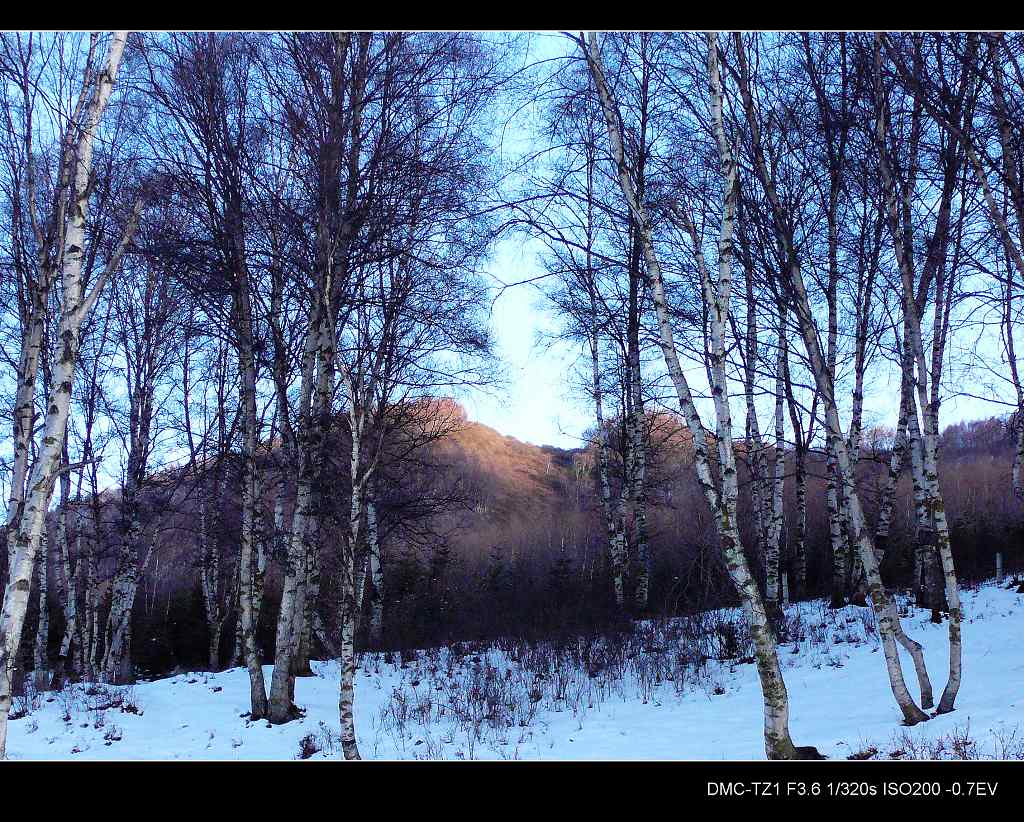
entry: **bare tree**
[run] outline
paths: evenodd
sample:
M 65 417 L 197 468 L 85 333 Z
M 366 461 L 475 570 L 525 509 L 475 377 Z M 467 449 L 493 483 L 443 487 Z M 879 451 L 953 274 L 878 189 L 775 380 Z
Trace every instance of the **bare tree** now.
M 691 217 L 684 211 L 678 212 L 694 240 L 694 253 L 701 277 L 703 298 L 711 317 L 712 338 L 710 356 L 716 414 L 716 431 L 721 475 L 717 485 L 711 471 L 706 435 L 679 360 L 651 226 L 644 203 L 637 199 L 631 168 L 623 146 L 616 103 L 607 84 L 596 35 L 591 33 L 587 41 L 579 40 L 603 107 L 614 162 L 622 193 L 637 223 L 647 266 L 647 273 L 658 316 L 661 346 L 688 427 L 693 438 L 695 461 L 699 481 L 715 518 L 721 547 L 729 573 L 743 603 L 757 650 L 758 669 L 764 700 L 765 722 L 765 750 L 769 758 L 791 759 L 803 755 L 817 755 L 812 749 L 797 750 L 789 736 L 788 698 L 777 654 L 777 642 L 758 587 L 752 575 L 739 538 L 736 515 L 737 484 L 724 350 L 732 276 L 732 252 L 737 169 L 724 127 L 722 113 L 723 102 L 717 35 L 707 36 L 707 63 L 714 134 L 720 158 L 723 187 L 722 223 L 718 246 L 719 276 L 714 282 L 703 258 L 702 246 Z
M 110 38 L 104 63 L 98 72 L 87 70 L 79 98 L 81 117 L 68 124 L 66 143 L 74 149 L 61 157 L 71 169 L 58 175 L 69 183 L 58 192 L 57 201 L 67 196 L 68 208 L 59 265 L 62 292 L 59 336 L 63 343 L 53 365 L 52 395 L 48 398 L 42 443 L 29 473 L 26 496 L 13 532 L 14 548 L 0 622 L 0 757 L 5 753 L 8 715 L 10 711 L 12 668 L 20 640 L 34 568 L 45 517 L 60 467 L 82 325 L 107 281 L 116 270 L 134 231 L 141 207 L 137 205 L 129 219 L 125 232 L 104 269 L 92 284 L 88 292 L 83 289 L 82 262 L 85 251 L 85 227 L 89 205 L 89 187 L 94 141 L 115 82 L 127 36 L 126 32 L 116 32 Z M 92 35 L 88 62 L 99 46 L 99 35 Z

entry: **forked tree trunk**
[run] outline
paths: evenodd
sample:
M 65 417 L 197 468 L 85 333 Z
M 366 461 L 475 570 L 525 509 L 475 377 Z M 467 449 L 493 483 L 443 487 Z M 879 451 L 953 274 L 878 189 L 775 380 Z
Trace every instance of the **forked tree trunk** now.
M 906 686 L 897 649 L 899 618 L 894 602 L 882 583 L 871 537 L 867 530 L 837 409 L 833 372 L 827 368 L 825 355 L 821 347 L 797 255 L 789 234 L 784 210 L 765 160 L 761 142 L 760 125 L 750 90 L 749 73 L 742 36 L 738 32 L 734 37 L 739 65 L 739 81 L 745 115 L 752 137 L 754 166 L 771 206 L 776 238 L 787 262 L 780 273 L 787 293 L 795 311 L 812 373 L 823 403 L 828 437 L 831 441 L 850 514 L 850 522 L 861 556 L 875 613 L 892 691 L 907 724 L 912 725 L 929 718 L 915 703 Z
M 294 717 L 294 705 L 292 699 L 293 666 L 295 624 L 298 587 L 305 582 L 305 561 L 307 529 L 312 527 L 314 511 L 312 495 L 316 469 L 312 445 L 314 421 L 312 417 L 311 401 L 319 337 L 319 313 L 314 311 L 306 339 L 303 357 L 303 382 L 300 392 L 300 408 L 298 424 L 297 458 L 300 462 L 296 479 L 295 504 L 290 532 L 286 537 L 286 553 L 281 559 L 283 567 L 283 582 L 281 600 L 276 630 L 275 659 L 269 698 L 269 720 L 276 724 L 287 722 Z
M 949 676 L 937 709 L 939 714 L 952 711 L 961 681 L 962 644 L 961 628 L 962 610 L 951 548 L 950 534 L 938 478 L 937 456 L 939 393 L 945 335 L 946 310 L 945 259 L 953 187 L 961 159 L 954 154 L 945 156 L 943 188 L 937 212 L 933 242 L 934 269 L 925 268 L 922 278 L 926 282 L 933 277 L 935 296 L 931 370 L 926 361 L 921 325 L 921 311 L 916 297 L 912 250 L 905 246 L 900 228 L 900 207 L 890 166 L 888 148 L 888 104 L 882 82 L 880 36 L 876 36 L 874 52 L 877 107 L 876 132 L 887 213 L 903 289 L 903 312 L 905 340 L 910 344 L 910 352 L 904 358 L 905 379 L 916 388 L 916 403 L 912 391 L 908 409 L 912 447 L 916 435 L 920 435 L 921 473 L 920 480 L 924 496 L 926 518 L 932 529 L 941 566 L 948 609 Z M 918 409 L 923 422 L 918 424 Z
M 276 724 L 287 722 L 298 714 L 294 701 L 295 662 L 306 613 L 305 602 L 308 557 L 312 541 L 316 540 L 320 517 L 317 503 L 316 484 L 320 479 L 321 461 L 326 433 L 324 426 L 330 408 L 331 396 L 325 387 L 332 381 L 335 344 L 328 289 L 321 283 L 311 315 L 303 352 L 303 376 L 300 391 L 297 448 L 298 471 L 296 479 L 296 498 L 284 567 L 284 578 L 275 645 L 275 659 L 269 702 L 269 719 Z
M 296 623 L 301 620 L 303 613 L 297 613 L 299 587 L 305 585 L 307 541 L 310 537 L 309 531 L 316 527 L 313 499 L 313 485 L 316 468 L 309 441 L 311 432 L 307 428 L 299 437 L 302 464 L 296 483 L 296 505 L 284 565 L 284 578 L 276 638 L 275 662 L 271 683 L 269 706 L 269 718 L 274 724 L 284 723 L 295 717 L 295 710 L 292 698 L 294 677 L 293 660 L 295 653 L 294 639 L 297 634 Z M 300 420 L 300 428 L 311 425 L 312 421 Z
M 942 584 L 934 586 L 938 589 L 936 597 L 938 601 L 938 592 L 944 593 L 948 612 L 949 656 L 949 675 L 937 708 L 937 713 L 947 713 L 953 710 L 957 693 L 961 684 L 962 650 L 961 623 L 962 619 L 962 608 L 959 595 L 959 588 L 953 561 L 949 529 L 945 514 L 944 504 L 938 483 L 935 447 L 937 424 L 933 419 L 929 426 L 931 430 L 925 442 L 925 473 L 924 482 L 927 513 L 932 523 L 936 542 L 936 550 L 930 553 L 929 559 L 933 564 L 937 555 L 940 568 L 929 569 L 929 577 L 939 579 Z M 933 404 L 929 413 L 935 413 Z

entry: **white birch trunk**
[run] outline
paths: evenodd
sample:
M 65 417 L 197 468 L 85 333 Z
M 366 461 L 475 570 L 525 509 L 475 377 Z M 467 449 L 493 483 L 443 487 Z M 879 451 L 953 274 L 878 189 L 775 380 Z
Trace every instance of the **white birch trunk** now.
M 917 403 L 908 403 L 908 413 L 912 416 L 911 433 L 917 428 L 918 408 L 922 416 L 921 437 L 926 512 L 933 528 L 944 579 L 945 594 L 949 611 L 949 676 L 936 712 L 943 713 L 952 711 L 961 681 L 962 649 L 961 623 L 962 609 L 952 554 L 949 530 L 938 480 L 937 456 L 938 424 L 938 382 L 941 376 L 944 275 L 941 261 L 936 272 L 935 299 L 935 331 L 932 342 L 931 396 L 929 396 L 929 372 L 926 361 L 915 289 L 911 249 L 905 248 L 900 230 L 896 188 L 890 169 L 887 147 L 888 133 L 888 108 L 881 82 L 881 42 L 876 42 L 875 51 L 878 100 L 877 132 L 881 173 L 890 227 L 903 287 L 903 307 L 905 335 L 911 346 L 911 353 L 904 357 L 905 365 L 916 365 L 916 375 L 906 375 L 917 390 Z M 945 242 L 944 232 L 949 213 L 949 200 L 943 196 L 936 221 L 935 238 L 941 243 Z
M 775 639 L 758 587 L 751 573 L 739 539 L 736 521 L 736 472 L 733 454 L 727 388 L 724 377 L 724 335 L 731 278 L 730 262 L 735 195 L 736 168 L 722 126 L 722 93 L 719 79 L 717 37 L 708 35 L 708 63 L 712 100 L 712 113 L 722 162 L 723 190 L 723 220 L 719 246 L 720 271 L 717 292 L 713 289 L 706 267 L 701 264 L 704 296 L 713 318 L 714 348 L 712 356 L 722 489 L 720 496 L 713 481 L 704 429 L 696 409 L 676 349 L 659 263 L 653 244 L 650 224 L 643 204 L 637 200 L 624 153 L 617 106 L 606 83 L 595 33 L 591 33 L 585 55 L 601 101 L 621 191 L 637 223 L 658 318 L 660 345 L 693 440 L 697 475 L 716 521 L 722 548 L 731 579 L 742 599 L 756 648 L 756 659 L 764 698 L 765 748 L 768 758 L 794 758 L 798 755 L 788 731 L 788 697 L 779 664 Z
M 348 412 L 351 441 L 350 462 L 351 500 L 348 538 L 342 542 L 340 593 L 340 651 L 339 714 L 343 754 L 346 760 L 360 760 L 355 731 L 353 710 L 354 702 L 354 682 L 356 665 L 355 642 L 356 612 L 355 557 L 360 533 L 365 493 L 365 475 L 362 470 L 364 424 L 366 420 L 366 412 L 361 403 L 362 385 L 357 386 L 356 381 L 362 379 L 346 371 L 345 380 L 348 396 Z
M 127 530 L 122 536 L 117 569 L 111 591 L 111 603 L 108 619 L 107 633 L 109 640 L 106 645 L 102 667 L 102 680 L 109 683 L 122 684 L 132 680 L 131 649 L 131 622 L 134 603 L 141 575 L 139 565 L 139 541 L 141 537 L 141 525 L 139 521 L 137 493 L 134 477 L 130 476 L 122 493 L 122 516 L 128 519 Z
M 751 97 L 745 51 L 741 35 L 735 34 L 740 72 L 740 86 L 747 122 L 750 127 L 754 151 L 754 165 L 771 205 L 777 239 L 788 263 L 781 273 L 795 309 L 800 330 L 808 356 L 808 363 L 824 405 L 826 427 L 836 459 L 850 513 L 850 523 L 867 577 L 869 590 L 878 622 L 878 628 L 892 692 L 909 726 L 925 720 L 929 717 L 915 703 L 906 686 L 897 649 L 898 614 L 893 601 L 882 583 L 871 537 L 867 530 L 837 409 L 833 374 L 828 369 L 818 336 L 800 266 L 790 238 L 786 232 L 784 211 L 765 161 L 761 144 L 760 126 Z
M 310 540 L 306 561 L 306 579 L 304 591 L 301 599 L 303 607 L 303 616 L 300 635 L 297 639 L 297 651 L 294 672 L 296 676 L 312 676 L 313 672 L 310 665 L 310 657 L 312 649 L 312 628 L 315 614 L 319 606 L 321 579 L 321 552 L 322 548 L 318 534 L 316 539 Z
M 783 553 L 784 524 L 783 501 L 785 472 L 784 405 L 785 392 L 783 368 L 785 353 L 785 313 L 783 309 L 779 319 L 779 346 L 776 367 L 775 408 L 775 444 L 773 468 L 771 510 L 771 519 L 768 530 L 766 559 L 767 563 L 767 575 L 766 580 L 767 598 L 770 603 L 778 598 L 780 574 L 780 558 Z M 782 575 L 783 584 L 786 585 L 786 576 Z M 784 600 L 788 600 L 788 592 Z
M 23 512 L 25 497 L 25 486 L 29 465 L 31 438 L 33 428 L 35 389 L 38 373 L 39 359 L 45 328 L 48 291 L 45 273 L 44 280 L 32 293 L 32 314 L 23 332 L 22 347 L 17 375 L 17 389 L 15 395 L 13 434 L 13 460 L 6 532 L 9 569 L 14 567 L 16 527 Z
M 314 529 L 318 527 L 315 494 L 315 487 L 320 465 L 322 411 L 321 406 L 322 392 L 314 390 L 324 381 L 321 372 L 334 357 L 334 332 L 327 319 L 330 283 L 328 279 L 321 283 L 305 340 L 303 356 L 303 377 L 300 389 L 297 454 L 300 463 L 296 480 L 296 499 L 284 568 L 284 578 L 275 645 L 275 660 L 269 700 L 269 718 L 274 724 L 284 723 L 295 717 L 296 711 L 293 701 L 294 683 L 294 662 L 305 612 L 306 565 L 310 539 L 315 539 Z M 314 406 L 314 391 L 318 399 Z
M 221 566 L 220 553 L 215 542 L 209 538 L 207 523 L 207 506 L 205 496 L 200 502 L 200 542 L 199 551 L 201 559 L 200 572 L 200 585 L 208 627 L 208 666 L 213 672 L 220 669 L 220 646 L 227 609 L 223 607 L 219 589 L 220 588 Z
M 46 690 L 49 681 L 48 660 L 49 632 L 48 577 L 49 559 L 49 548 L 45 525 L 39 541 L 38 576 L 38 602 L 39 614 L 34 649 L 34 662 L 33 679 L 36 691 Z
M 838 469 L 834 446 L 826 444 L 826 468 L 827 472 L 826 505 L 828 515 L 829 533 L 832 560 L 831 593 L 830 607 L 835 608 L 842 608 L 846 600 L 846 551 L 847 541 L 843 536 L 840 510 Z
M 1016 446 L 1011 471 L 1011 485 L 1014 496 L 1019 499 L 1024 499 L 1024 404 L 1019 404 L 1016 414 L 1015 441 Z
M 78 618 L 78 602 L 77 569 L 72 570 L 67 530 L 67 509 L 69 494 L 65 491 L 62 495 L 62 505 L 58 517 L 58 540 L 60 580 L 62 585 L 63 611 L 65 626 L 58 654 L 58 662 L 50 686 L 59 690 L 68 667 L 68 662 L 72 655 L 73 647 L 77 644 L 77 653 L 81 655 L 80 629 Z M 82 560 L 80 534 L 78 540 L 78 562 Z M 66 477 L 62 477 L 62 483 L 66 482 Z
M 39 542 L 60 464 L 80 343 L 80 330 L 109 274 L 120 261 L 118 252 L 87 297 L 83 295 L 82 262 L 94 138 L 115 81 L 127 36 L 127 32 L 115 32 L 112 36 L 105 65 L 96 78 L 87 116 L 79 137 L 75 161 L 73 201 L 64 243 L 62 265 L 63 297 L 59 333 L 60 346 L 55 356 L 51 394 L 46 413 L 43 436 L 30 475 L 24 509 L 14 535 L 14 551 L 0 619 L 0 759 L 6 755 L 7 722 L 11 706 L 11 680 L 23 626 Z M 118 250 L 122 255 L 128 239 L 124 239 Z
M 645 432 L 646 418 L 641 393 L 642 388 L 638 349 L 634 350 L 630 372 L 633 385 L 634 422 L 633 427 L 633 468 L 631 480 L 634 529 L 636 537 L 637 559 L 637 575 L 634 593 L 634 600 L 637 610 L 642 613 L 648 607 L 651 557 L 647 528 L 647 499 L 646 490 L 647 438 Z
M 375 495 L 371 492 L 368 496 L 366 504 L 368 557 L 370 580 L 372 588 L 370 607 L 369 643 L 372 648 L 381 647 L 383 636 L 383 621 L 385 585 L 381 552 Z
M 803 449 L 796 454 L 795 482 L 796 488 L 796 512 L 795 535 L 793 550 L 794 595 L 798 600 L 806 594 L 806 538 L 807 504 L 806 454 Z
M 880 492 L 879 511 L 876 529 L 875 545 L 880 563 L 887 549 L 895 503 L 897 485 L 904 466 L 908 444 L 908 421 L 909 385 L 907 379 L 902 379 L 901 400 L 894 442 L 890 456 L 889 469 L 885 482 Z
M 590 341 L 595 411 L 598 433 L 597 445 L 598 451 L 598 470 L 602 510 L 604 514 L 616 605 L 621 609 L 624 604 L 624 573 L 626 562 L 625 555 L 619 535 L 620 530 L 617 526 L 615 511 L 612 503 L 609 472 L 609 451 L 608 434 L 604 416 L 599 364 L 596 322 L 596 307 L 592 296 L 591 304 L 594 320 L 590 337 Z

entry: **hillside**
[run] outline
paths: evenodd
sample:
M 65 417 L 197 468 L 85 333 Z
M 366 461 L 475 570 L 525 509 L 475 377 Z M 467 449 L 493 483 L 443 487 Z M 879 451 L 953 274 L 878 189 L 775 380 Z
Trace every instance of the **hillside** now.
M 411 647 L 500 636 L 511 626 L 537 637 L 565 627 L 605 624 L 611 615 L 607 538 L 598 495 L 594 448 L 567 450 L 525 443 L 469 419 L 458 404 L 444 399 L 431 408 L 455 422 L 452 431 L 424 448 L 417 459 L 386 475 L 379 490 L 387 584 L 385 647 Z M 145 494 L 143 558 L 147 557 L 133 615 L 133 632 L 147 641 L 136 643 L 134 653 L 139 670 L 153 674 L 200 663 L 207 655 L 207 622 L 199 590 L 201 499 L 206 501 L 221 561 L 220 588 L 227 591 L 238 556 L 239 509 L 236 480 L 230 480 L 214 506 L 209 506 L 211 487 L 165 471 Z M 652 454 L 648 464 L 648 526 L 652 551 L 651 612 L 668 614 L 731 603 L 732 593 L 717 558 L 713 526 L 688 460 L 689 434 L 671 414 L 650 416 Z M 942 459 L 957 468 L 942 474 L 958 571 L 965 582 L 994 573 L 994 551 L 1002 550 L 1008 572 L 1022 569 L 1019 506 L 1008 497 L 1009 443 L 997 421 L 951 427 L 944 440 Z M 102 614 L 118 546 L 116 491 L 103 494 L 102 527 L 97 541 L 88 499 L 69 518 L 69 540 L 83 586 L 89 555 L 96 558 L 96 586 Z M 809 591 L 828 590 L 831 566 L 824 500 L 824 466 L 811 455 L 807 547 Z M 898 490 L 893 546 L 884 570 L 891 585 L 907 584 L 912 512 L 909 478 L 905 477 Z M 266 596 L 257 637 L 267 661 L 272 658 L 281 562 L 272 558 L 267 571 Z M 341 520 L 325 538 L 325 575 L 319 610 L 331 630 L 337 613 L 332 590 L 335 548 L 344 536 Z M 884 450 L 861 462 L 869 517 L 873 516 L 872 489 L 885 464 Z M 739 442 L 741 531 L 750 539 L 751 519 L 744 450 Z M 346 501 L 344 443 L 337 444 L 338 485 L 332 496 L 343 518 Z M 271 474 L 265 483 L 264 513 L 271 522 L 278 485 Z M 230 659 L 234 612 L 229 612 L 221 647 L 222 661 Z M 787 527 L 793 532 L 794 488 L 787 482 Z M 51 651 L 56 651 L 60 618 L 51 621 Z M 51 549 L 56 543 L 56 517 L 51 519 Z M 51 606 L 56 610 L 56 584 L 51 580 Z M 403 524 L 410 503 L 415 517 Z

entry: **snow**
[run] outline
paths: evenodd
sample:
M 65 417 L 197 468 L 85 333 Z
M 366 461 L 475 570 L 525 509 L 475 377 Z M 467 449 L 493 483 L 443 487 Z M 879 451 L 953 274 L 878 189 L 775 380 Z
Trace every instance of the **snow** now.
M 676 648 L 626 654 L 595 673 L 578 664 L 553 664 L 551 655 L 508 642 L 497 646 L 461 646 L 403 655 L 363 655 L 357 676 L 355 717 L 363 758 L 542 759 L 763 759 L 761 696 L 754 665 L 735 659 L 702 665 L 671 664 Z M 1024 595 L 991 582 L 964 592 L 964 676 L 955 711 L 907 729 L 890 692 L 870 610 L 851 606 L 833 613 L 817 600 L 788 608 L 790 624 L 802 623 L 803 641 L 779 646 L 791 703 L 791 731 L 796 745 L 813 745 L 830 758 L 841 759 L 874 746 L 884 754 L 967 732 L 981 757 L 1009 756 L 1024 747 Z M 315 676 L 297 680 L 296 698 L 306 714 L 283 727 L 248 721 L 248 678 L 245 669 L 188 673 L 122 688 L 81 684 L 28 700 L 29 712 L 9 724 L 8 756 L 12 759 L 140 759 L 247 760 L 300 758 L 300 740 L 308 736 L 307 752 L 317 759 L 338 757 L 338 664 L 331 662 L 314 663 Z M 947 625 L 932 625 L 926 612 L 911 608 L 902 625 L 923 645 L 937 701 L 948 671 Z M 917 693 L 912 664 L 904 655 L 904 672 L 913 693 Z M 110 703 L 118 700 L 139 710 L 134 714 Z

